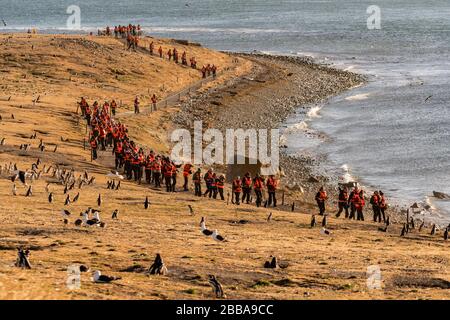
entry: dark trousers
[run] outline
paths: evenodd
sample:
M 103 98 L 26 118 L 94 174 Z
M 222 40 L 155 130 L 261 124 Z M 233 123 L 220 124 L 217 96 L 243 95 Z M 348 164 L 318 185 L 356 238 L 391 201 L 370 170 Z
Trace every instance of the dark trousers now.
M 379 206 L 372 206 L 373 212 L 373 221 L 376 222 L 381 222 L 381 212 Z
M 197 196 L 201 197 L 202 195 L 201 187 L 201 183 L 197 182 L 194 183 L 195 189 L 195 196 Z
M 225 200 L 224 195 L 224 189 L 222 188 L 218 188 L 218 193 L 221 199 L 221 200 Z
M 151 183 L 152 173 L 152 171 L 150 169 L 146 168 L 145 171 L 145 175 L 146 181 L 149 185 Z
M 273 202 L 273 207 L 276 207 L 277 202 L 276 197 L 276 192 L 274 191 L 269 191 L 268 194 L 269 195 L 268 202 L 268 206 L 270 206 Z
M 364 221 L 364 218 L 362 206 L 361 208 L 358 208 L 357 211 L 357 220 L 360 221 Z
M 326 209 L 325 206 L 325 202 L 323 201 L 317 201 L 317 203 L 319 210 L 319 215 L 324 215 Z
M 166 191 L 169 192 L 173 191 L 172 190 L 172 177 L 166 175 L 165 178 Z
M 240 205 L 240 192 L 234 192 L 235 202 L 235 204 Z
M 157 188 L 161 187 L 161 173 L 159 172 L 153 172 L 153 179 L 155 184 L 155 188 L 156 186 Z
M 189 190 L 188 187 L 188 180 L 189 176 L 184 176 L 184 186 L 183 184 L 184 191 L 188 191 Z
M 386 221 L 385 210 L 384 208 L 380 208 L 380 216 L 382 217 L 384 224 Z
M 245 202 L 248 204 L 250 200 L 250 198 L 251 188 L 243 188 L 243 193 L 242 200 L 243 204 Z
M 262 191 L 258 189 L 253 190 L 255 191 L 256 199 L 256 203 L 257 207 L 260 207 L 262 203 Z
M 93 160 L 96 160 L 97 158 L 97 148 L 93 148 L 92 150 Z
M 172 175 L 171 180 L 172 184 L 171 189 L 172 192 L 175 192 L 176 190 L 176 186 L 177 178 L 176 174 L 174 175 Z
M 352 203 L 351 202 L 350 208 L 350 212 L 349 219 L 355 219 L 356 208 L 354 204 Z
M 207 187 L 206 185 L 207 189 L 204 194 L 205 198 L 207 196 L 209 196 L 209 198 L 211 198 L 213 193 L 213 189 L 211 185 L 207 185 Z
M 347 203 L 345 203 L 339 202 L 338 207 L 339 209 L 336 215 L 336 218 L 337 216 L 338 218 L 345 209 L 345 218 L 348 218 L 349 216 L 349 209 L 348 211 L 349 207 Z

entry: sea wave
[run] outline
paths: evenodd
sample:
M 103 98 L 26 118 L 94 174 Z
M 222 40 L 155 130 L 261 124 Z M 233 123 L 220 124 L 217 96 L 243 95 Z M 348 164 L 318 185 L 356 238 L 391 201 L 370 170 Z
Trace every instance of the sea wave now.
M 365 100 L 369 97 L 370 93 L 365 93 L 361 94 L 358 94 L 350 96 L 345 98 L 345 100 L 350 101 L 354 101 Z

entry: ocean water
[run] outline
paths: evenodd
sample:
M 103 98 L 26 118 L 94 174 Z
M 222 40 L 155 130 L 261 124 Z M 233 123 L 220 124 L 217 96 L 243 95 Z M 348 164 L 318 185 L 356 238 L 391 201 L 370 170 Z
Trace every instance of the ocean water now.
M 308 55 L 334 66 L 368 75 L 370 83 L 334 98 L 322 105 L 318 105 L 305 121 L 294 115 L 287 123 L 290 128 L 287 140 L 290 153 L 315 152 L 328 154 L 327 169 L 360 178 L 364 184 L 383 189 L 391 199 L 405 204 L 417 201 L 431 201 L 445 219 L 450 220 L 450 202 L 436 201 L 429 197 L 434 190 L 450 193 L 450 4 L 448 0 L 369 0 L 320 0 L 316 1 L 296 0 L 183 0 L 148 1 L 130 0 L 125 2 L 76 0 L 52 0 L 0 0 L 0 17 L 8 26 L 0 26 L 0 31 L 17 31 L 35 27 L 44 32 L 88 32 L 107 25 L 140 23 L 145 31 L 156 36 L 193 39 L 215 49 L 238 51 L 261 51 L 269 53 Z M 81 11 L 81 30 L 67 30 L 67 6 L 77 4 Z M 380 7 L 382 29 L 372 30 L 367 29 L 367 8 L 374 4 Z M 326 139 L 318 139 L 312 133 L 322 133 Z

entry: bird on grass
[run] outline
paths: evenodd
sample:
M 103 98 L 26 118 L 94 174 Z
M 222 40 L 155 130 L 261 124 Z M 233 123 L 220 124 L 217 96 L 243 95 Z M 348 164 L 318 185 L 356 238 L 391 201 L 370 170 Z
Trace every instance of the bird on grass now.
M 118 219 L 118 215 L 119 211 L 118 209 L 115 209 L 112 214 L 112 219 Z
M 201 219 L 200 225 L 202 233 L 207 236 L 211 236 L 213 233 L 213 231 L 207 229 L 206 226 L 205 218 L 203 216 Z
M 121 279 L 121 277 L 119 277 L 103 275 L 101 273 L 99 270 L 96 270 L 93 274 L 93 281 L 96 283 L 108 283 Z
M 144 208 L 147 209 L 149 208 L 150 203 L 147 195 L 146 198 L 144 202 Z
M 209 275 L 208 278 L 208 280 L 213 289 L 213 293 L 215 294 L 216 298 L 226 298 L 226 296 L 224 293 L 222 285 L 220 283 L 215 276 L 216 275 Z
M 330 231 L 324 227 L 323 227 L 320 232 L 322 235 L 326 235 L 327 236 L 331 235 L 331 231 Z
M 316 221 L 314 213 L 311 217 L 310 227 L 312 228 L 316 226 Z
M 165 265 L 161 256 L 158 252 L 153 263 L 149 268 L 148 271 L 149 274 L 154 275 L 166 275 L 168 271 L 166 266 Z
M 213 231 L 212 235 L 211 235 L 213 239 L 219 242 L 226 242 L 227 240 L 222 236 L 218 233 L 217 229 Z
M 189 210 L 191 215 L 195 215 L 195 213 L 192 206 L 190 205 L 188 205 Z

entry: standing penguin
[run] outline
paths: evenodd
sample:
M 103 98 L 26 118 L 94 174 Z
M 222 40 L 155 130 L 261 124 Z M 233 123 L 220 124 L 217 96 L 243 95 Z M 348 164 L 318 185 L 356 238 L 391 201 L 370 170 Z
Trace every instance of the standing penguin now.
M 324 215 L 322 222 L 322 227 L 326 227 L 327 225 L 327 215 Z
M 100 208 L 102 201 L 101 194 L 98 195 L 97 203 Z
M 53 194 L 51 191 L 48 196 L 48 202 L 51 203 L 53 202 Z
M 147 195 L 144 203 L 144 208 L 147 209 L 148 209 L 150 203 L 148 197 Z
M 436 231 L 436 224 L 433 224 L 431 232 L 431 235 L 435 235 Z
M 312 228 L 316 226 L 316 221 L 314 213 L 311 218 L 311 220 L 310 227 Z

